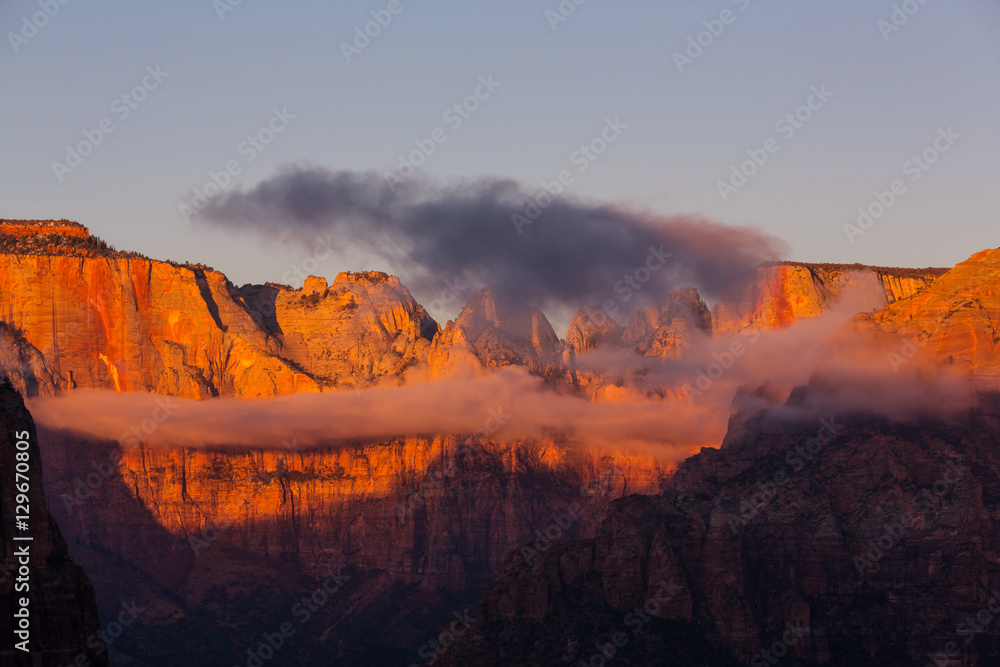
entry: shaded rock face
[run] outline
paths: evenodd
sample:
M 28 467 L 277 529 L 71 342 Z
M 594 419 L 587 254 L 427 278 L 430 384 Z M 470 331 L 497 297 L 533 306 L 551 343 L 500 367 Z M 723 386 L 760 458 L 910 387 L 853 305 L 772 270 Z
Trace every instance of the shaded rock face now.
M 197 664 L 227 664 L 240 658 L 237 648 L 255 641 L 255 628 L 281 622 L 289 609 L 281 595 L 313 588 L 328 570 L 350 572 L 358 588 L 324 627 L 300 635 L 298 647 L 314 656 L 298 662 L 290 655 L 273 664 L 326 665 L 342 643 L 360 655 L 356 663 L 343 657 L 337 664 L 361 664 L 391 647 L 392 660 L 404 665 L 417 659 L 415 652 L 454 610 L 472 607 L 480 589 L 512 549 L 548 533 L 535 550 L 540 556 L 562 540 L 589 535 L 601 518 L 609 500 L 635 490 L 657 491 L 667 471 L 653 462 L 572 449 L 553 443 L 456 442 L 455 438 L 403 440 L 324 450 L 214 451 L 142 448 L 124 451 L 113 443 L 87 442 L 65 432 L 43 433 L 54 513 L 71 536 L 75 557 L 97 573 L 94 581 L 104 601 L 135 597 L 146 609 L 145 621 L 115 645 L 115 651 L 153 665 L 172 665 L 193 656 Z M 79 485 L 84 473 L 99 469 L 108 473 L 95 488 Z M 399 630 L 391 639 L 371 636 L 371 622 Z M 258 590 L 270 606 L 255 603 L 250 620 L 246 619 L 248 596 L 257 601 Z M 325 635 L 322 630 L 342 620 L 335 630 Z M 225 589 L 230 576 L 239 590 Z
M 914 359 L 948 364 L 963 373 L 989 378 L 995 384 L 1000 378 L 1000 248 L 978 253 L 944 274 L 926 289 L 894 303 L 879 312 L 857 317 L 854 328 L 868 337 L 880 338 L 887 346 L 888 361 L 895 367 Z
M 0 495 L 2 499 L 2 521 L 0 525 L 0 637 L 0 664 L 13 667 L 60 667 L 71 664 L 108 665 L 107 652 L 99 633 L 97 608 L 94 591 L 83 570 L 70 559 L 65 541 L 47 506 L 43 485 L 43 468 L 34 424 L 20 397 L 6 380 L 0 386 Z M 17 530 L 14 516 L 24 514 L 16 509 L 24 501 L 16 497 L 23 491 L 24 478 L 16 477 L 19 451 L 26 452 L 28 472 L 28 531 Z M 20 600 L 27 596 L 30 619 L 27 653 L 17 649 L 14 645 L 22 640 L 14 634 L 19 625 L 14 615 L 21 609 Z M 22 577 L 20 549 L 29 548 L 28 578 Z M 19 450 L 15 444 L 20 440 L 30 443 L 29 448 Z M 31 536 L 32 541 L 15 541 L 15 536 Z
M 997 557 L 1000 546 L 1000 449 L 1000 395 L 982 395 L 980 406 L 951 420 L 924 419 L 901 425 L 861 414 L 790 420 L 780 407 L 759 412 L 745 438 L 734 432 L 726 450 L 705 450 L 683 463 L 664 495 L 616 500 L 593 539 L 567 544 L 530 564 L 512 554 L 488 589 L 478 613 L 485 619 L 481 627 L 446 655 L 442 664 L 491 665 L 565 653 L 566 645 L 626 630 L 634 664 L 660 664 L 654 661 L 690 647 L 676 630 L 686 627 L 698 645 L 722 648 L 734 661 L 769 664 L 762 653 L 786 639 L 787 664 L 900 665 L 946 664 L 993 665 L 1000 659 L 1000 568 Z M 635 635 L 627 627 L 637 605 L 654 618 Z M 797 391 L 789 401 L 821 409 L 824 396 Z M 586 659 L 593 650 L 589 645 L 569 657 Z
M 331 286 L 324 279 L 310 276 L 299 290 L 276 285 L 246 286 L 239 291 L 246 302 L 255 310 L 270 333 L 280 341 L 280 353 L 324 384 L 338 386 L 360 386 L 388 376 L 399 377 L 407 368 L 425 360 L 432 339 L 438 330 L 437 324 L 415 300 L 397 278 L 380 272 L 340 273 Z
M 562 344 L 542 312 L 535 308 L 525 306 L 512 297 L 485 287 L 474 293 L 456 320 L 448 324 L 429 350 L 428 364 L 430 377 L 438 377 L 455 373 L 493 370 L 512 365 L 527 366 L 531 371 L 542 374 L 552 371 L 561 361 Z
M 55 395 L 59 388 L 58 377 L 53 374 L 46 365 L 43 355 L 18 332 L 0 321 L 0 373 L 10 381 L 16 391 L 25 397 L 42 395 L 49 396 Z
M 881 307 L 918 292 L 944 273 L 944 269 L 904 270 L 872 267 L 804 264 L 777 264 L 762 266 L 756 270 L 756 279 L 726 294 L 712 310 L 713 328 L 716 335 L 738 333 L 747 329 L 760 330 L 783 329 L 801 320 L 815 317 L 831 309 L 847 292 L 858 290 L 870 298 L 874 307 Z

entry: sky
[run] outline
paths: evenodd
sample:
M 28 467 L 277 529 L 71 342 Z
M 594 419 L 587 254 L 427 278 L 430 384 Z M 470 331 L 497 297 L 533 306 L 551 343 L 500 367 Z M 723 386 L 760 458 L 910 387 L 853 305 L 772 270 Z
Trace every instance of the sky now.
M 206 263 L 226 273 L 236 284 L 271 281 L 300 284 L 303 263 L 331 280 L 340 270 L 394 269 L 381 259 L 352 252 L 311 253 L 259 234 L 189 221 L 185 213 L 216 174 L 226 194 L 250 189 L 290 166 L 388 174 L 423 144 L 414 178 L 451 184 L 493 177 L 515 179 L 529 192 L 571 173 L 562 196 L 664 215 L 699 215 L 724 224 L 753 226 L 788 243 L 788 259 L 898 266 L 950 266 L 997 242 L 997 185 L 1000 173 L 1000 4 L 992 0 L 844 0 L 821 2 L 722 0 L 695 3 L 567 1 L 367 0 L 361 2 L 186 0 L 163 3 L 4 0 L 0 5 L 0 148 L 0 218 L 72 218 L 120 249 L 136 250 L 155 258 Z M 858 228 L 859 207 L 876 212 L 885 212 Z M 333 237 L 328 242 L 343 250 L 347 240 Z M 448 109 L 465 102 L 463 116 Z

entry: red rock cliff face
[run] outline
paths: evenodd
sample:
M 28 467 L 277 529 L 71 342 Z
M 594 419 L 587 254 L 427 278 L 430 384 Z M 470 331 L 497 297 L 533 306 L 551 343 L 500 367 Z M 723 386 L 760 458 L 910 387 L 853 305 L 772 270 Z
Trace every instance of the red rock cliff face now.
M 350 572 L 358 589 L 330 610 L 323 626 L 302 635 L 300 648 L 313 656 L 296 662 L 293 653 L 274 660 L 281 665 L 324 665 L 335 655 L 341 664 L 369 664 L 341 658 L 344 645 L 362 656 L 390 650 L 386 664 L 406 664 L 442 619 L 473 604 L 480 588 L 510 551 L 528 543 L 541 555 L 563 540 L 588 535 L 603 516 L 608 501 L 632 492 L 659 490 L 668 470 L 650 460 L 568 449 L 555 442 L 464 443 L 451 438 L 397 440 L 302 452 L 286 450 L 213 451 L 140 447 L 124 453 L 116 444 L 84 441 L 68 433 L 45 433 L 46 465 L 52 472 L 47 483 L 56 517 L 67 529 L 83 561 L 97 572 L 99 590 L 114 600 L 135 597 L 148 611 L 149 621 L 133 629 L 116 649 L 132 657 L 167 656 L 165 664 L 223 664 L 239 655 L 238 647 L 260 639 L 247 619 L 249 598 L 261 629 L 285 620 L 291 603 L 265 602 L 277 591 L 309 591 L 330 567 Z M 81 480 L 96 467 L 109 473 L 94 489 Z M 372 637 L 371 622 L 396 628 L 391 637 Z
M 308 573 L 317 574 L 330 567 L 356 566 L 386 572 L 395 580 L 428 588 L 462 590 L 492 573 L 508 551 L 532 537 L 532 525 L 548 522 L 542 508 L 577 502 L 588 508 L 576 530 L 593 525 L 608 497 L 658 489 L 668 469 L 650 460 L 605 456 L 596 452 L 581 452 L 547 443 L 516 445 L 489 444 L 473 452 L 452 437 L 437 440 L 413 439 L 328 450 L 296 452 L 283 449 L 234 453 L 142 448 L 125 452 L 116 469 L 126 489 L 136 497 L 160 526 L 183 539 L 202 536 L 208 526 L 225 525 L 223 542 L 262 555 L 297 559 Z M 108 547 L 128 554 L 128 516 L 118 516 L 113 506 L 99 511 L 110 530 L 101 534 Z M 534 489 L 527 486 L 534 477 L 547 481 Z
M 151 391 L 196 398 L 220 395 L 263 397 L 319 389 L 315 381 L 277 356 L 277 346 L 236 296 L 230 283 L 218 272 L 131 257 L 76 257 L 56 255 L 0 255 L 0 319 L 19 331 L 29 343 L 40 351 L 62 387 L 90 387 L 129 391 Z
M 882 269 L 875 267 L 797 264 L 777 264 L 757 268 L 756 279 L 724 296 L 712 311 L 715 334 L 730 334 L 750 329 L 759 330 L 783 329 L 801 320 L 815 317 L 831 309 L 848 292 L 857 291 L 870 298 L 873 307 L 883 306 L 912 295 L 929 284 L 945 271 L 936 269 L 916 270 Z
M 431 340 L 438 331 L 437 324 L 415 300 L 397 278 L 380 272 L 340 273 L 331 286 L 324 279 L 310 276 L 300 290 L 274 285 L 244 287 L 239 292 L 259 314 L 270 331 L 279 341 L 282 356 L 295 362 L 324 384 L 336 386 L 362 386 L 386 378 L 399 378 L 407 368 L 425 360 Z
M 888 362 L 894 367 L 911 362 L 944 363 L 964 373 L 986 379 L 995 386 L 1000 380 L 1000 249 L 979 252 L 943 275 L 927 288 L 899 301 L 876 313 L 857 317 L 854 328 L 867 338 L 879 340 L 884 344 Z

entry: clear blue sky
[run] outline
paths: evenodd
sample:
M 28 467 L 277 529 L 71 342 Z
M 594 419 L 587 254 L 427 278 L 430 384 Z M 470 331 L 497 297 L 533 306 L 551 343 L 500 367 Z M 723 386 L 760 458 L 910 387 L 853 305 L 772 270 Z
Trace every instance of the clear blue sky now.
M 0 147 L 0 217 L 76 219 L 113 244 L 164 259 L 200 261 L 225 271 L 237 284 L 281 279 L 303 251 L 186 225 L 177 207 L 234 159 L 242 169 L 230 187 L 251 186 L 291 161 L 341 169 L 386 171 L 438 126 L 449 136 L 420 169 L 438 178 L 504 175 L 534 185 L 569 167 L 573 151 L 599 134 L 607 117 L 618 117 L 630 127 L 572 186 L 573 194 L 671 213 L 699 213 L 726 223 L 755 225 L 788 241 L 791 259 L 917 266 L 955 264 L 979 249 L 999 246 L 997 197 L 1000 170 L 1000 5 L 994 0 L 929 0 L 886 40 L 878 21 L 891 21 L 894 2 L 885 0 L 655 2 L 587 0 L 553 30 L 545 10 L 558 11 L 559 1 L 400 0 L 402 11 L 348 64 L 340 47 L 389 0 L 344 2 L 244 0 L 221 20 L 211 0 L 152 3 L 71 0 L 28 40 L 11 40 L 40 9 L 37 0 L 6 0 L 0 4 Z M 896 179 L 906 180 L 906 191 L 881 219 L 851 245 L 842 227 Z M 716 184 L 771 136 L 781 148 L 725 203 Z M 51 165 L 108 117 L 116 129 L 60 184 Z M 939 127 L 950 127 L 962 137 L 916 183 L 903 173 L 903 163 L 933 144 Z M 478 77 L 492 75 L 502 86 L 454 131 L 441 119 L 445 110 L 475 91 Z M 250 164 L 239 150 L 242 141 L 266 127 L 276 106 L 297 116 Z M 787 140 L 774 124 L 808 100 L 811 86 L 825 86 L 834 95 Z M 673 56 L 726 9 L 731 23 L 680 73 Z M 116 98 L 142 83 L 149 65 L 169 74 L 125 119 Z M 363 257 L 324 261 L 316 272 L 332 277 L 338 270 L 368 268 Z

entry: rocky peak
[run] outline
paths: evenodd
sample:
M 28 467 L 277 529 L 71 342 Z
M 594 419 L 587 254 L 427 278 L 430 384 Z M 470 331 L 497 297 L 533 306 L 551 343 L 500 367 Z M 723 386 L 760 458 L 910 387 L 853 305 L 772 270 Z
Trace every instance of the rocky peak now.
M 318 293 L 316 292 L 324 293 L 328 290 L 329 286 L 325 278 L 311 275 L 305 278 L 302 290 L 300 290 L 305 294 Z
M 621 347 L 645 356 L 664 358 L 676 358 L 684 355 L 694 343 L 712 334 L 711 313 L 694 288 L 688 287 L 660 297 L 651 307 L 637 311 L 632 316 L 621 337 Z
M 623 328 L 609 316 L 605 310 L 597 305 L 579 310 L 575 313 L 569 325 L 566 340 L 567 344 L 577 355 L 585 353 L 603 346 L 617 346 L 621 337 Z
M 281 286 L 244 286 L 239 292 L 278 340 L 282 356 L 294 362 L 325 384 L 336 386 L 356 386 L 368 384 L 383 378 L 400 376 L 405 369 L 422 361 L 439 327 L 395 276 L 374 272 L 340 273 L 331 285 L 322 277 L 308 276 L 300 290 Z
M 562 345 L 544 314 L 538 309 L 524 305 L 514 297 L 488 287 L 473 293 L 457 319 L 449 324 L 435 341 L 430 353 L 429 362 L 431 376 L 438 376 L 462 371 L 500 368 L 511 365 L 525 365 L 535 372 L 544 372 L 558 365 Z
M 536 353 L 546 353 L 554 351 L 559 345 L 559 340 L 544 314 L 536 308 L 526 306 L 513 297 L 496 291 L 491 288 L 483 288 L 473 294 L 455 322 L 473 339 L 478 339 L 485 333 L 496 330 L 503 333 L 507 337 L 515 341 L 528 343 Z

